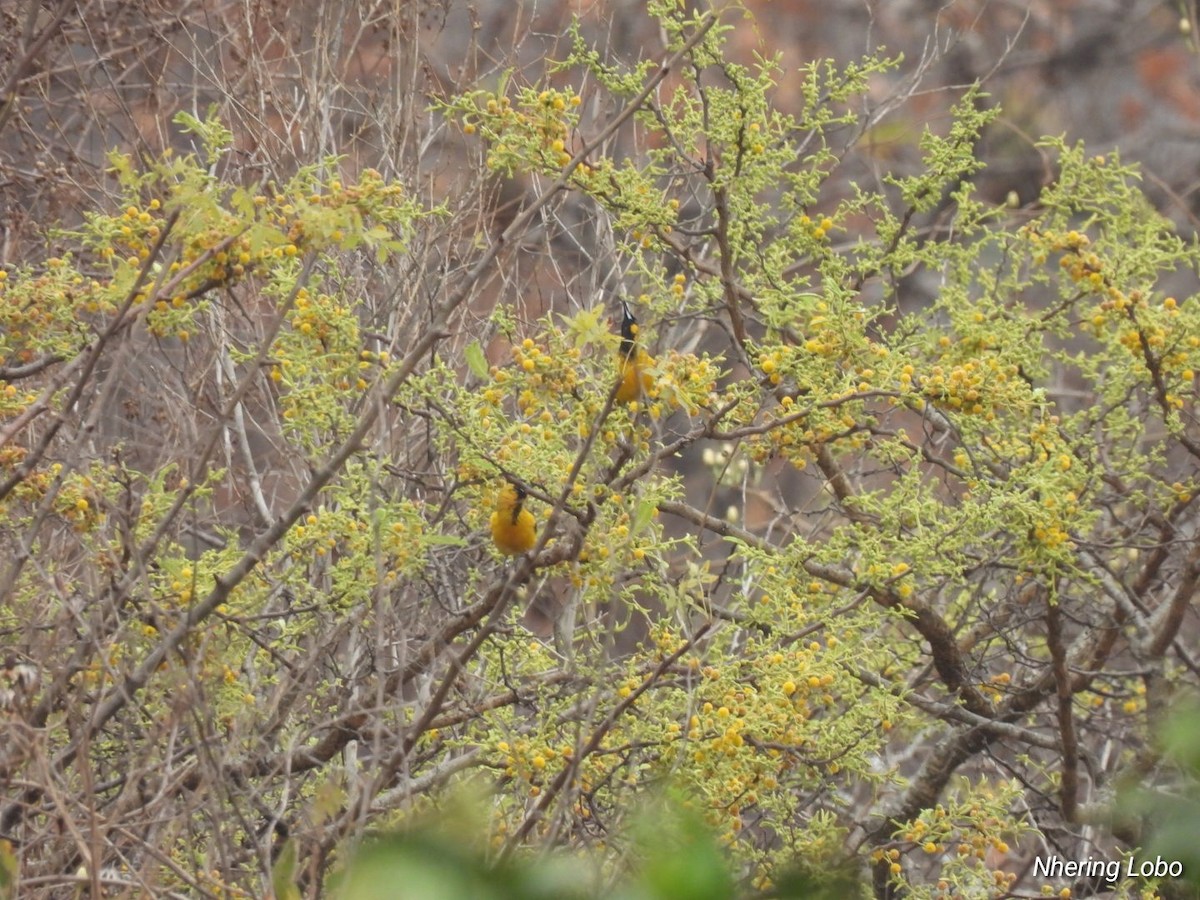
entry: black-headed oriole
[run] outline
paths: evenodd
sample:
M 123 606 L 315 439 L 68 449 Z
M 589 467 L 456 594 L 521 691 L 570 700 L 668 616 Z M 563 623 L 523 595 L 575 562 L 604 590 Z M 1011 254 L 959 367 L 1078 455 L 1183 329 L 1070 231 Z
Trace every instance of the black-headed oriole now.
M 627 303 L 622 300 L 622 319 L 620 329 L 621 339 L 618 351 L 618 365 L 619 381 L 616 391 L 615 398 L 618 402 L 627 403 L 640 399 L 651 385 L 651 377 L 643 369 L 651 361 L 637 343 L 638 324 Z
M 507 555 L 517 555 L 530 550 L 536 542 L 536 526 L 535 517 L 524 505 L 527 494 L 523 488 L 510 482 L 506 482 L 498 495 L 495 507 L 490 518 L 490 525 L 493 542 L 499 551 Z

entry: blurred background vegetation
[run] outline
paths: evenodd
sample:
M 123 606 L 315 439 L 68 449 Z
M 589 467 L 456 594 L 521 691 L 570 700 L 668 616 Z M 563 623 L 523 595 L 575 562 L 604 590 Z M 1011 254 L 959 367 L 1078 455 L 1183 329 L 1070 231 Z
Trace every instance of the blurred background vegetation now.
M 1175 686 L 1195 683 L 1196 517 L 1195 316 L 1200 27 L 1191 0 L 778 0 L 722 6 L 723 56 L 658 71 L 708 5 L 656 18 L 643 2 L 370 2 L 4 0 L 0 11 L 0 304 L 0 663 L 0 889 L 21 896 L 318 896 L 331 884 L 345 897 L 432 897 L 1015 896 L 1103 892 L 1104 884 L 1031 879 L 1036 855 L 1114 856 L 1144 845 L 1192 862 L 1196 714 L 1172 714 Z M 621 119 L 631 95 L 657 77 L 650 102 L 696 86 L 766 103 L 737 110 L 776 142 L 721 138 L 733 111 L 716 110 L 709 141 L 675 146 L 661 116 Z M 500 474 L 529 481 L 546 545 L 536 559 L 497 560 L 483 538 Z M 629 411 L 608 399 L 621 296 L 635 303 L 657 379 L 678 388 Z M 753 214 L 733 251 L 707 231 L 724 201 L 712 169 L 736 184 L 745 150 L 797 178 L 746 192 L 781 216 L 761 233 Z M 1054 519 L 971 544 L 945 511 L 971 509 L 1004 522 L 1026 501 L 1054 508 Z M 629 203 L 639 171 L 672 155 L 711 162 L 643 179 L 672 203 Z M 1007 438 L 1046 449 L 1051 475 L 1022 486 Z M 788 418 L 810 401 L 829 416 L 794 456 Z M 976 189 L 968 202 L 956 177 L 915 188 L 933 160 L 954 163 Z M 990 429 L 948 402 L 991 399 L 1003 421 Z M 611 123 L 619 123 L 561 185 L 557 168 Z M 752 277 L 779 264 L 774 252 L 797 254 L 787 284 Z M 576 457 L 592 494 L 558 496 Z M 468 773 L 489 783 L 483 800 L 452 800 Z M 879 426 L 874 390 L 908 402 Z M 838 71 L 875 56 L 856 81 L 841 95 Z M 778 62 L 759 90 L 749 77 L 762 57 Z M 530 130 L 503 132 L 506 99 Z M 985 219 L 1000 235 L 964 251 Z M 682 782 L 678 797 L 653 805 L 662 782 Z M 955 150 L 929 150 L 964 122 Z M 776 112 L 808 127 L 773 131 Z

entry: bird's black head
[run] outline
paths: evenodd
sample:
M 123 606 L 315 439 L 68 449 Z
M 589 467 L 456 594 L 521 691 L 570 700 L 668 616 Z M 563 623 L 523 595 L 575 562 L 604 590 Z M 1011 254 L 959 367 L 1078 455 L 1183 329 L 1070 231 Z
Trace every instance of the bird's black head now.
M 621 340 L 620 349 L 623 355 L 627 357 L 633 354 L 636 344 L 637 320 L 626 301 L 622 300 L 622 319 L 620 328 Z

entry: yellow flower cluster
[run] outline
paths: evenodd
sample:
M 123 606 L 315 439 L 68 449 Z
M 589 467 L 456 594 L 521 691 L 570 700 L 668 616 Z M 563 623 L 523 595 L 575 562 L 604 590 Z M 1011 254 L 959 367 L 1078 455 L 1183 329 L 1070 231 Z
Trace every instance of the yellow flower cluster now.
M 520 91 L 515 108 L 509 97 L 482 92 L 476 95 L 477 111 L 464 117 L 463 130 L 469 135 L 479 132 L 492 143 L 485 163 L 491 170 L 507 170 L 515 164 L 525 148 L 536 148 L 541 160 L 549 166 L 559 168 L 566 165 L 572 158 L 567 148 L 570 132 L 578 118 L 576 111 L 582 101 L 578 94 L 552 89 L 537 91 L 527 89 Z
M 812 238 L 819 241 L 823 241 L 831 230 L 835 227 L 834 221 L 830 217 L 825 216 L 815 221 L 807 215 L 801 215 L 798 221 L 801 228 Z
M 934 365 L 924 377 L 915 376 L 912 366 L 903 367 L 899 377 L 902 386 L 907 387 L 915 383 L 922 393 L 936 405 L 983 417 L 989 421 L 995 418 L 996 407 L 1003 405 L 1004 387 L 1017 373 L 1017 366 L 1004 364 L 992 356 L 971 358 L 951 366 Z
M 530 785 L 529 796 L 538 796 L 547 776 L 560 766 L 570 764 L 574 754 L 574 747 L 568 741 L 555 746 L 544 742 L 538 743 L 522 738 L 511 742 L 504 740 L 498 741 L 495 746 L 499 765 L 506 777 L 518 779 Z
M 524 413 L 548 413 L 544 402 L 557 395 L 574 392 L 578 386 L 578 379 L 580 352 L 576 347 L 565 348 L 562 352 L 553 352 L 528 337 L 512 348 L 513 361 L 527 376 L 523 381 L 524 387 L 518 398 L 518 405 Z M 498 401 L 499 392 L 492 388 L 485 395 L 493 403 Z M 496 369 L 495 376 L 499 383 L 501 372 Z

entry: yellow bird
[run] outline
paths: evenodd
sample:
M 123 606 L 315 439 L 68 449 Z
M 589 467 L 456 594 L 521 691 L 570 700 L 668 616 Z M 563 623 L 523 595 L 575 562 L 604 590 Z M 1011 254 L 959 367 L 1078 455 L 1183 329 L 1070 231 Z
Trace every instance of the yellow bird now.
M 506 482 L 497 499 L 496 505 L 490 517 L 490 525 L 493 541 L 498 550 L 507 555 L 516 555 L 526 552 L 534 546 L 536 539 L 535 517 L 523 506 L 528 493 L 519 486 Z
M 627 303 L 622 301 L 623 313 L 620 331 L 621 337 L 618 354 L 619 383 L 614 397 L 618 402 L 627 403 L 637 400 L 650 388 L 652 380 L 649 374 L 644 371 L 643 366 L 652 363 L 650 359 L 638 345 L 636 339 L 638 328 L 637 320 L 632 314 Z

